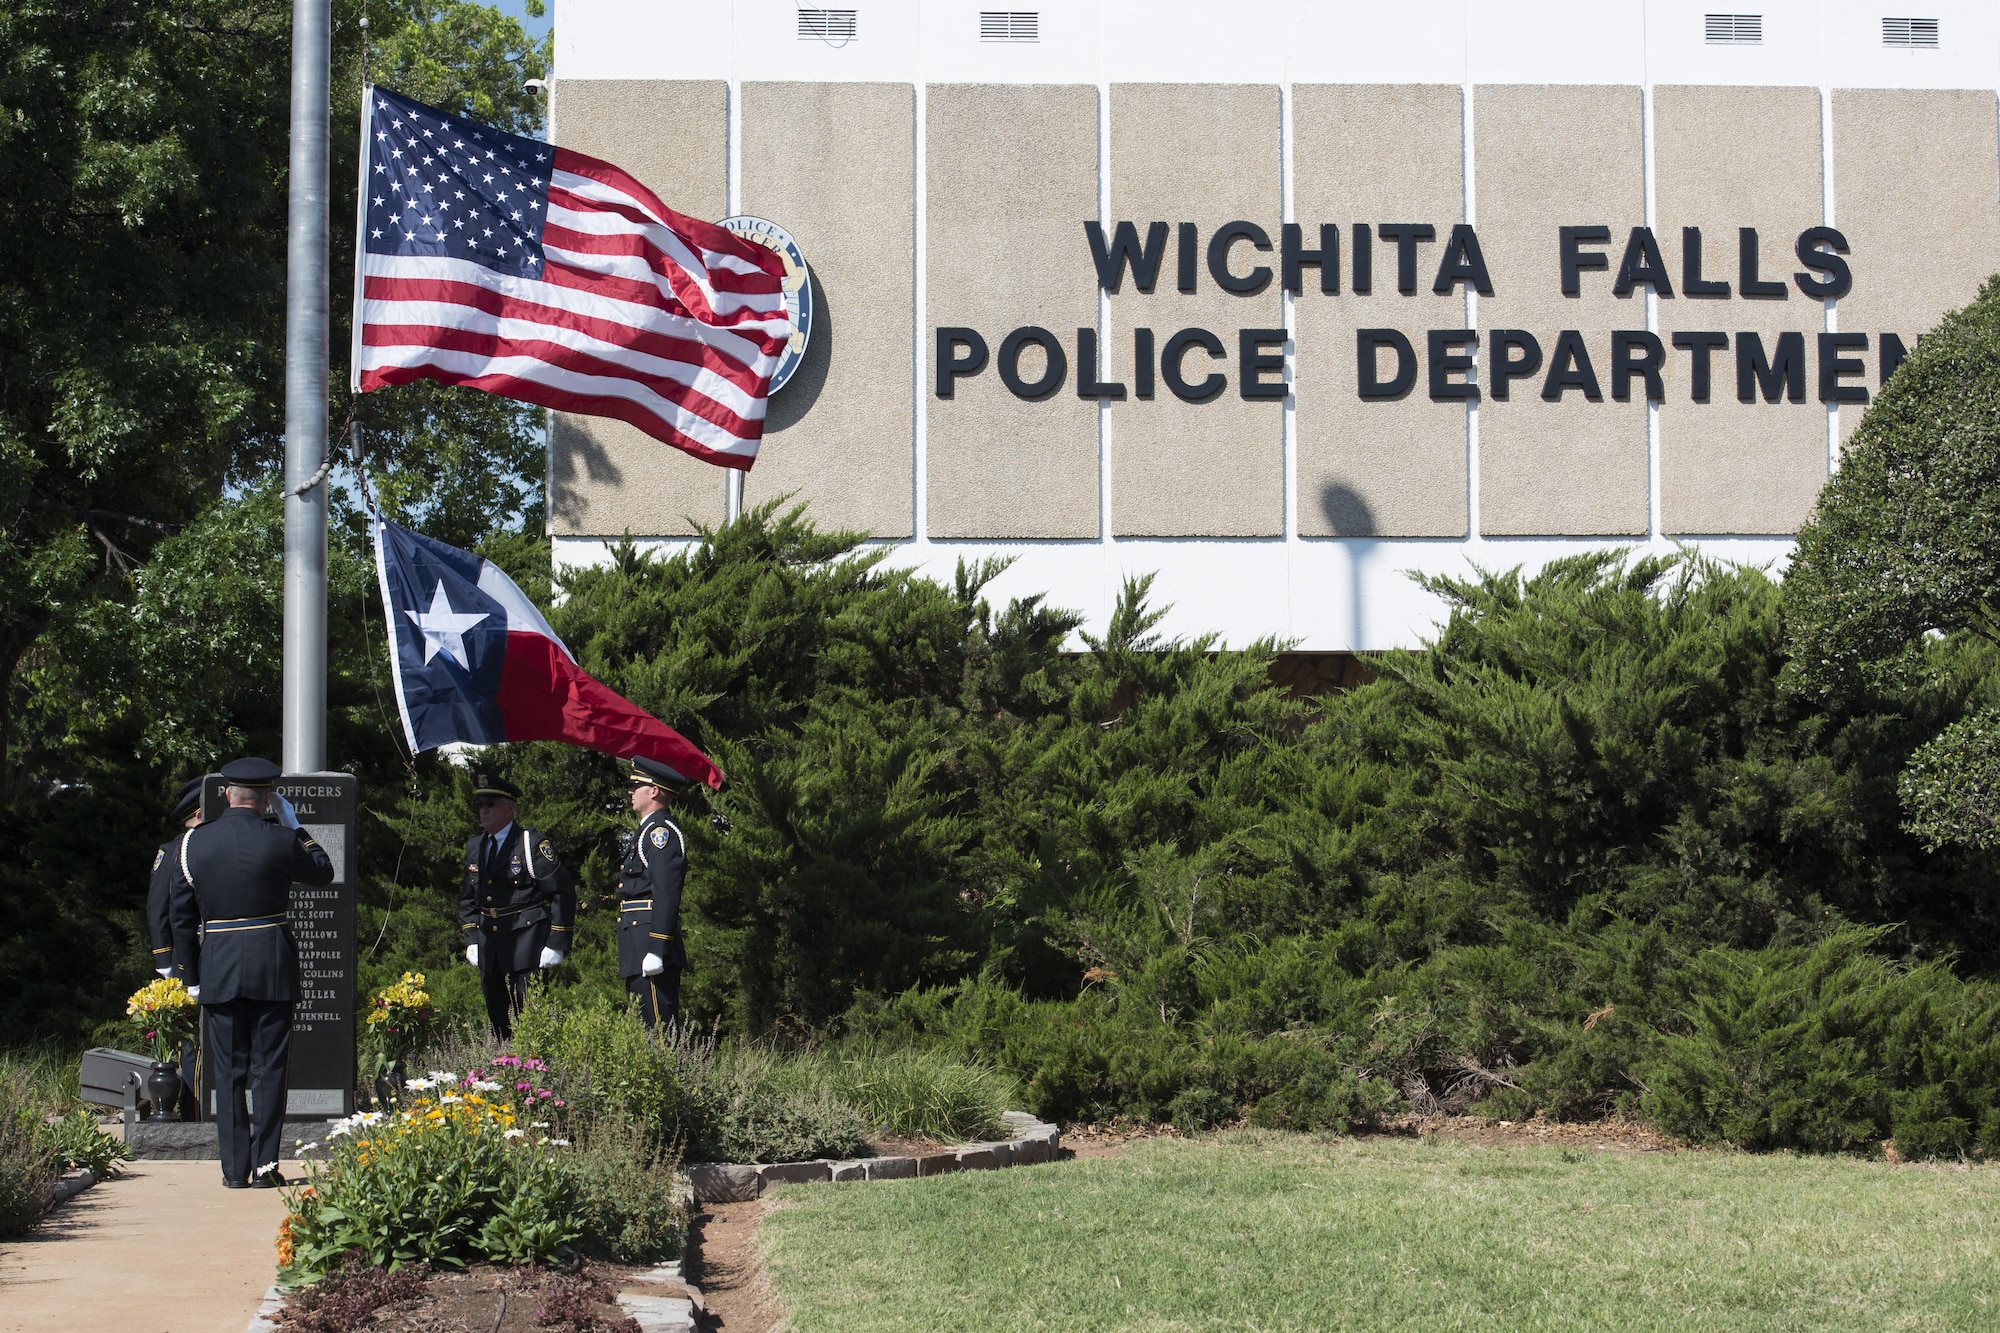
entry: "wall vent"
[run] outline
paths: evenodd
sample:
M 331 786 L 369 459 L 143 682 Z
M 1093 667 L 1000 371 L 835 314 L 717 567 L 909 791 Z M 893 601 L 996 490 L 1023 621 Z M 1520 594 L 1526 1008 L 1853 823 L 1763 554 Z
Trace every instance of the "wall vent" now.
M 1032 11 L 980 11 L 979 37 L 982 42 L 1039 42 L 1039 13 Z
M 1882 22 L 1883 42 L 1885 46 L 1903 48 L 1938 48 L 1940 39 L 1940 21 L 1934 18 L 1883 17 Z
M 799 39 L 844 42 L 856 39 L 858 35 L 857 11 L 852 9 L 798 8 L 797 13 L 797 35 Z
M 1725 44 L 1746 45 L 1761 44 L 1763 37 L 1762 14 L 1726 14 L 1710 13 L 1705 15 L 1705 36 L 1707 44 Z

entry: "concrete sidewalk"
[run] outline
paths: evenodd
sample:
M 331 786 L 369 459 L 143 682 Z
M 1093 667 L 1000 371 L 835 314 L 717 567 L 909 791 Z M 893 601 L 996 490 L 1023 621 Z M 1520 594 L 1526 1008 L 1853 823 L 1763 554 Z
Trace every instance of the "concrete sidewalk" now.
M 54 1333 L 71 1330 L 118 1330 L 122 1333 L 243 1333 L 275 1275 L 275 1234 L 285 1211 L 278 1191 L 227 1190 L 215 1162 L 146 1160 L 127 1164 L 124 1176 L 101 1183 L 56 1209 L 32 1237 L 0 1244 L 0 1333 Z M 284 1163 L 287 1176 L 298 1178 L 297 1164 Z

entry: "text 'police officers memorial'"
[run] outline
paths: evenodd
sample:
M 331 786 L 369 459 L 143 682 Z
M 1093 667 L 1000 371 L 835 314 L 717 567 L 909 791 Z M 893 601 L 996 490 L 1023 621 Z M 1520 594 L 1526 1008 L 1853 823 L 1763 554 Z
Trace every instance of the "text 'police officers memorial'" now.
M 1580 330 L 1433 328 L 1421 348 L 1394 327 L 1360 327 L 1355 334 L 1358 397 L 1389 402 L 1410 395 L 1422 377 L 1432 400 L 1502 400 L 1529 390 L 1554 403 L 1573 391 L 1588 401 L 1644 399 L 1664 402 L 1669 356 L 1684 357 L 1691 400 L 1707 403 L 1718 388 L 1744 402 L 1806 402 L 1809 380 L 1822 403 L 1866 403 L 1871 336 L 1864 332 L 1817 332 L 1810 353 L 1804 332 L 1729 331 L 1724 302 L 1781 303 L 1797 293 L 1810 303 L 1840 298 L 1853 287 L 1846 237 L 1830 226 L 1812 226 L 1799 233 L 1789 249 L 1801 268 L 1785 277 L 1767 275 L 1793 266 L 1766 251 L 1756 228 L 1742 227 L 1722 246 L 1696 226 L 1680 228 L 1678 270 L 1671 267 L 1652 227 L 1632 227 L 1619 253 L 1608 225 L 1560 226 L 1558 279 L 1564 296 L 1581 296 L 1587 283 L 1605 283 L 1615 297 L 1634 299 L 1633 323 L 1644 325 L 1644 292 L 1659 300 L 1716 301 L 1718 329 L 1660 334 L 1640 326 L 1587 338 Z M 1316 271 L 1318 296 L 1341 297 L 1344 267 L 1348 299 L 1377 299 L 1377 259 L 1399 296 L 1415 296 L 1425 275 L 1431 294 L 1495 293 L 1474 226 L 1407 223 L 1351 224 L 1343 257 L 1341 226 L 1321 223 L 1310 248 L 1301 224 L 1282 224 L 1275 268 L 1253 256 L 1275 251 L 1268 231 L 1251 221 L 1230 221 L 1203 239 L 1194 223 L 1148 222 L 1117 221 L 1108 239 L 1099 222 L 1083 223 L 1100 288 L 1116 294 L 1128 277 L 1139 292 L 1153 294 L 1171 257 L 1177 291 L 1194 293 L 1202 271 L 1223 291 L 1253 297 L 1276 281 L 1306 300 L 1305 270 Z M 1163 334 L 1151 327 L 1132 328 L 1129 361 L 1112 351 L 1101 359 L 1097 329 L 1075 329 L 1076 395 L 1086 399 L 1154 398 L 1159 384 L 1184 402 L 1203 403 L 1226 391 L 1231 352 L 1217 332 L 1194 326 Z M 1068 345 L 1046 327 L 1026 326 L 1007 332 L 991 353 L 986 338 L 972 327 L 940 326 L 935 330 L 935 395 L 953 399 L 957 381 L 994 369 L 1009 392 L 1028 401 L 1054 397 L 1070 379 Z M 1235 330 L 1234 366 L 1237 390 L 1244 399 L 1283 399 L 1291 389 L 1284 379 L 1286 329 L 1263 327 Z M 1884 331 L 1873 338 L 1877 383 L 1885 382 L 1906 353 L 1900 336 Z M 1474 370 L 1482 341 L 1486 358 L 1483 385 Z

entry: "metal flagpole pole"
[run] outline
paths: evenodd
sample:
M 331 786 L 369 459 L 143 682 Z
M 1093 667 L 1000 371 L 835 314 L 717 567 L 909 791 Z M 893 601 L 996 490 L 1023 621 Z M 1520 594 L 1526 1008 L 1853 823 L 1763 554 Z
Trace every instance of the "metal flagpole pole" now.
M 317 772 L 325 767 L 326 691 L 327 392 L 329 309 L 329 158 L 330 0 L 294 0 L 290 135 L 286 351 L 286 435 L 284 523 L 283 768 L 288 773 Z

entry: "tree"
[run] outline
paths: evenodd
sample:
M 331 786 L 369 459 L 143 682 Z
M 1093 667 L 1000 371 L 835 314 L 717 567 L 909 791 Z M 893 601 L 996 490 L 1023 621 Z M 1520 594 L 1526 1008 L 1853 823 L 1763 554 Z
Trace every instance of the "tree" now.
M 1905 687 L 1921 678 L 1931 638 L 1957 635 L 1995 641 L 1995 608 L 2000 605 L 2000 343 L 2000 277 L 1995 277 L 1966 308 L 1949 314 L 1917 344 L 1866 413 L 1841 463 L 1802 530 L 1786 584 L 1787 637 L 1798 687 L 1836 706 L 1872 690 Z M 1933 848 L 1952 842 L 1985 849 L 2000 846 L 2000 713 L 1989 696 L 1987 709 L 1954 725 L 1916 753 L 1899 789 L 1912 828 Z

